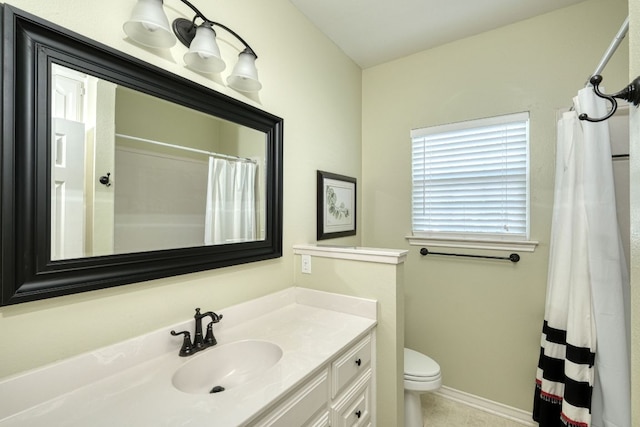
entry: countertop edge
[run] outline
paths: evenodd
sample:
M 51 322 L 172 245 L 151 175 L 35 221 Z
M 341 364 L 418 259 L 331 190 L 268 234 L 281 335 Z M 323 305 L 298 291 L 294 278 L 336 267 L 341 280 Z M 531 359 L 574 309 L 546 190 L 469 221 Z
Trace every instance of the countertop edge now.
M 295 255 L 308 255 L 320 257 L 358 261 L 379 263 L 386 264 L 401 264 L 405 262 L 409 250 L 388 249 L 348 246 L 313 244 L 297 244 L 292 246 Z

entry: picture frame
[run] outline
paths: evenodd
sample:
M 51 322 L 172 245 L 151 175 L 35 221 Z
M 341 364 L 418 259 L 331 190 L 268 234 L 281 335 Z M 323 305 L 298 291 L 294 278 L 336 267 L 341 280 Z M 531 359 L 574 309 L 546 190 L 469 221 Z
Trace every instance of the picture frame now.
M 356 178 L 318 170 L 317 173 L 317 240 L 322 240 L 340 237 L 350 236 L 356 234 L 356 200 L 357 182 Z

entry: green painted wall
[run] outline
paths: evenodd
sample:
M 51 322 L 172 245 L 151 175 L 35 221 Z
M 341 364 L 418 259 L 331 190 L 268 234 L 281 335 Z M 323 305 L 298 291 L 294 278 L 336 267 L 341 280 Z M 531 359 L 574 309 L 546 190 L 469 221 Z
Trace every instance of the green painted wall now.
M 13 5 L 152 64 L 284 118 L 284 256 L 278 259 L 124 286 L 116 288 L 0 308 L 0 341 L 4 342 L 0 366 L 0 378 L 148 332 L 191 316 L 194 308 L 217 309 L 283 289 L 293 284 L 293 244 L 312 241 L 315 237 L 315 182 L 317 169 L 328 170 L 360 178 L 361 160 L 361 70 L 321 33 L 287 0 L 199 3 L 198 7 L 203 13 L 232 28 L 251 44 L 259 56 L 257 67 L 264 87 L 258 95 L 249 97 L 234 91 L 221 84 L 233 67 L 240 46 L 221 31 L 218 37 L 223 57 L 227 59 L 227 70 L 220 76 L 205 76 L 186 69 L 181 59 L 187 49 L 179 44 L 167 51 L 141 48 L 129 42 L 121 29 L 136 2 L 129 0 L 100 1 L 94 0 L 59 0 L 52 2 L 37 0 L 13 0 Z M 190 10 L 178 0 L 165 0 L 169 20 L 179 16 L 191 18 Z M 343 241 L 359 244 L 359 235 Z
M 627 2 L 591 0 L 573 6 L 364 70 L 363 75 L 363 212 L 363 246 L 411 249 L 405 267 L 405 344 L 431 356 L 441 364 L 444 385 L 527 411 L 531 409 L 544 306 L 555 162 L 556 116 L 558 110 L 570 108 L 572 99 L 596 66 L 627 14 Z M 541 242 L 534 253 L 521 253 L 522 261 L 515 266 L 510 263 L 420 256 L 416 246 L 410 247 L 405 238 L 411 231 L 411 160 L 409 131 L 415 128 L 530 110 L 531 118 L 531 239 Z M 628 84 L 628 44 L 625 40 L 605 71 L 605 86 L 612 92 Z

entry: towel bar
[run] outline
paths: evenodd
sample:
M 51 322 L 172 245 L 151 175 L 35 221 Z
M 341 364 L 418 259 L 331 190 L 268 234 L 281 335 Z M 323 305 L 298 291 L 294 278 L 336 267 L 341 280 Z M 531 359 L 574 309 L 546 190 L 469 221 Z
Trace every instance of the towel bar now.
M 513 253 L 506 257 L 491 256 L 479 255 L 461 254 L 453 253 L 446 253 L 429 251 L 428 249 L 424 247 L 420 249 L 420 254 L 424 256 L 431 254 L 438 255 L 464 257 L 480 258 L 487 259 L 491 259 L 508 260 L 514 263 L 520 262 L 520 257 L 517 253 Z

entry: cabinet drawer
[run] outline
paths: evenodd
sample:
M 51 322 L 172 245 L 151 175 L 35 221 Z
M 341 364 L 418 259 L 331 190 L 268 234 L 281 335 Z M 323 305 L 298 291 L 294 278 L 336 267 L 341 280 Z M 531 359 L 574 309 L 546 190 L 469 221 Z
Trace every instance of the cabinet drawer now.
M 360 374 L 368 369 L 371 361 L 371 339 L 369 334 L 366 337 L 350 349 L 332 364 L 332 393 L 331 397 L 334 398 L 342 392 L 344 388 Z
M 328 400 L 328 373 L 325 369 L 320 375 L 309 381 L 302 387 L 296 391 L 275 409 L 255 423 L 250 425 L 257 427 L 265 427 L 322 426 L 329 425 L 324 420 L 328 420 L 327 414 Z
M 353 386 L 347 390 L 344 394 L 332 407 L 332 427 L 354 427 L 367 426 L 370 424 L 371 408 L 371 370 L 369 369 L 359 378 Z

